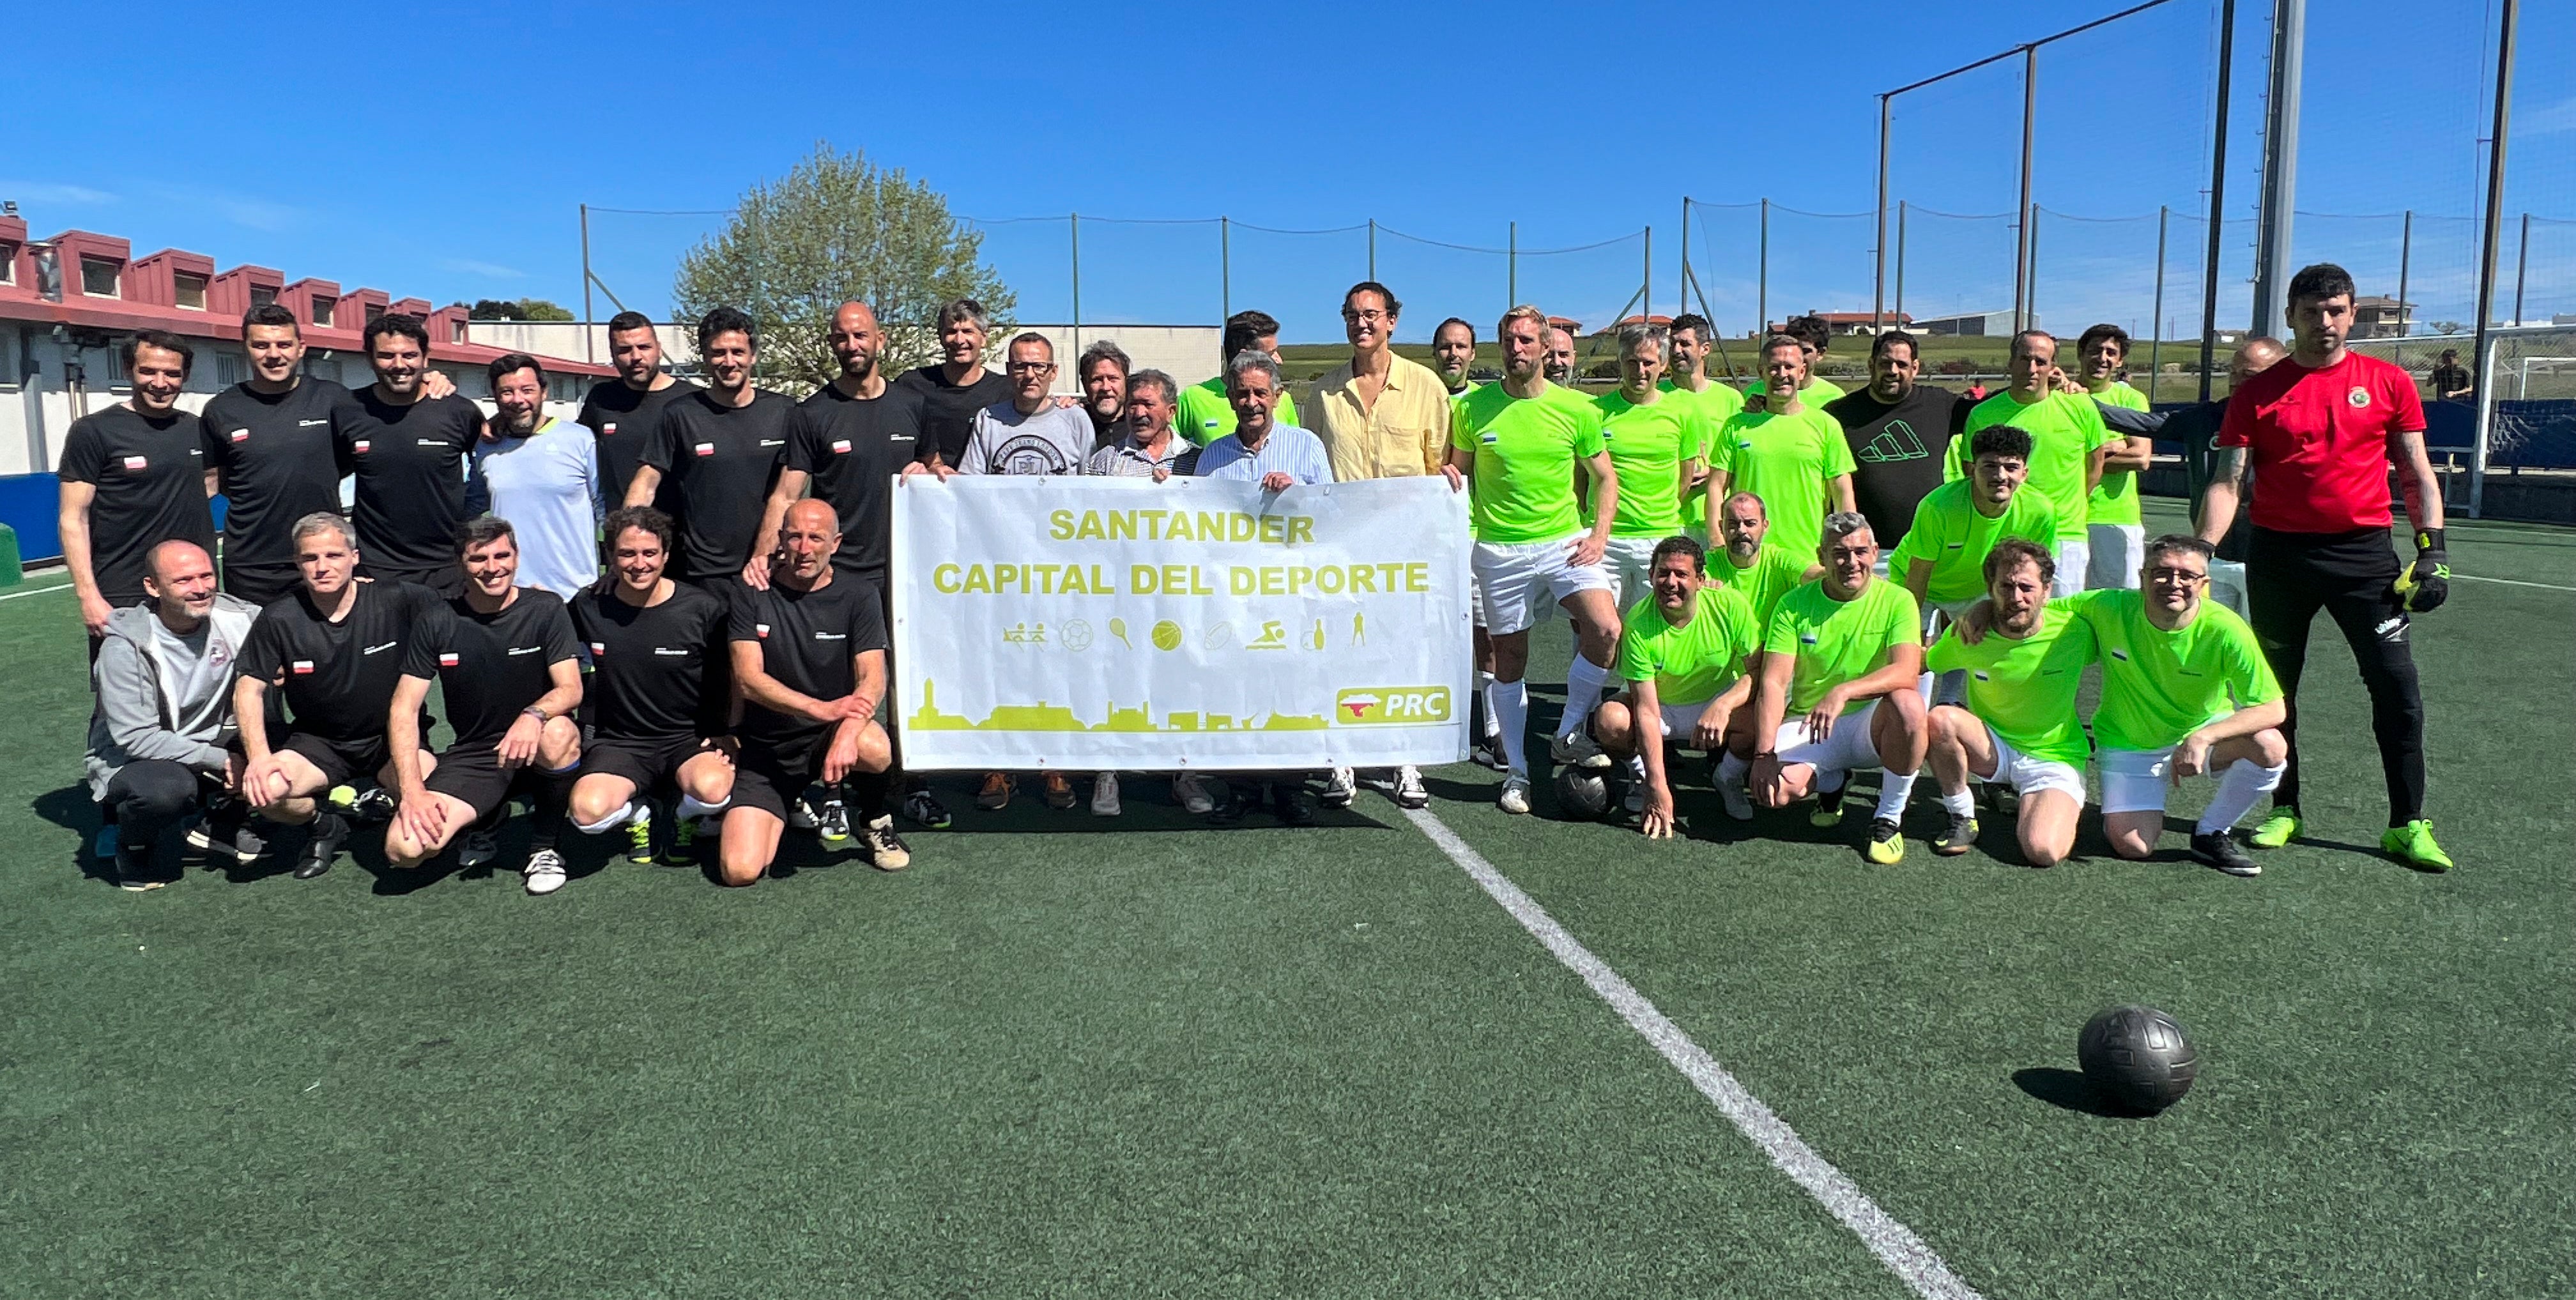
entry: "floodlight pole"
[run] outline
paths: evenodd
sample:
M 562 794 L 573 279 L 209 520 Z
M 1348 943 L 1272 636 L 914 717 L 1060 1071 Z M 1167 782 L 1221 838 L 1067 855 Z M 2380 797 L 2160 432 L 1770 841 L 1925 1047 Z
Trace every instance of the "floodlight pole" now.
M 1231 316 L 1230 301 L 1230 217 L 1220 216 L 1221 245 L 1220 249 L 1221 271 L 1221 321 Z
M 1507 239 L 1507 309 L 1518 305 L 1517 284 L 1517 223 L 1514 219 L 1509 224 Z
M 1081 332 L 1078 213 L 1069 213 L 1069 238 L 1071 261 L 1071 316 L 1072 350 L 1078 357 L 1081 350 Z
M 1377 244 L 1377 224 L 1372 217 L 1368 222 L 1368 274 L 1366 278 L 1373 282 L 1377 279 L 1376 250 Z
M 2528 240 L 2531 215 L 2526 211 L 2521 217 L 2516 277 L 2515 282 L 2513 324 L 2518 325 L 2523 324 L 2525 277 L 2527 269 Z
M 2036 329 L 2036 272 L 2038 248 L 2037 225 L 2040 209 L 2034 202 L 2026 211 L 2026 233 L 2025 240 L 2029 262 L 2028 269 L 2028 300 L 2025 318 L 2020 329 Z
M 1760 214 L 1759 260 L 1757 286 L 1757 328 L 1753 335 L 1758 340 L 1768 334 L 1767 287 L 1770 200 L 1766 197 L 1761 200 Z
M 2211 183 L 2206 221 L 2207 226 L 2203 279 L 2203 304 L 2198 402 L 2206 404 L 2211 398 L 2216 331 L 2216 317 L 2224 206 L 2224 189 L 2236 0 L 2222 0 L 2221 30 L 2215 96 Z
M 1878 162 L 1875 214 L 1873 333 L 1884 328 L 1887 262 L 1886 247 L 1890 152 L 1890 95 L 1882 93 L 1879 97 Z
M 1682 202 L 1681 227 L 1680 271 L 1677 277 L 1677 315 L 1689 311 L 1690 284 L 1689 259 L 1691 199 L 1684 195 Z
M 2023 45 L 2025 90 L 2022 119 L 2019 201 L 2017 207 L 2021 220 L 2018 233 L 2015 278 L 2014 326 L 2016 332 L 2030 327 L 2028 306 L 2030 261 L 2033 252 L 2029 217 L 2033 208 L 2032 177 L 2035 112 L 2036 44 Z
M 2169 206 L 2159 205 L 2155 286 L 2153 296 L 2153 314 L 2150 322 L 2151 344 L 2148 397 L 2152 407 L 2160 374 L 2160 351 L 2163 322 L 2163 309 Z
M 1897 242 L 1895 265 L 1894 308 L 1897 325 L 1903 329 L 1905 318 L 1903 307 L 1908 206 L 1906 201 L 1898 201 Z
M 2401 231 L 2401 252 L 2398 303 L 2399 317 L 2398 344 L 2392 347 L 2392 362 L 2403 366 L 2402 340 L 2411 335 L 2413 324 L 2409 315 L 2409 286 L 2411 270 L 2411 245 L 2412 209 L 2404 211 Z
M 590 243 L 587 204 L 579 204 L 580 239 L 582 263 L 583 307 L 583 338 L 585 361 L 595 363 L 595 352 L 590 326 L 594 318 L 590 262 Z
M 2273 334 L 2286 309 L 2285 289 L 2292 252 L 2292 232 L 2300 122 L 2306 0 L 2275 0 L 2270 85 L 2268 94 L 2265 158 L 2251 330 L 2256 335 Z
M 1643 277 L 1641 281 L 1639 313 L 1642 323 L 1651 323 L 1652 237 L 1651 224 L 1643 228 Z M 2526 217 L 2525 229 L 2526 243 L 2528 226 Z
M 2497 66 L 2472 364 L 2477 374 L 2478 421 L 2476 442 L 2473 447 L 2470 517 L 2479 517 L 2494 412 L 2493 369 L 2489 349 L 2495 273 L 2499 249 L 2510 102 L 2519 0 L 2501 0 Z

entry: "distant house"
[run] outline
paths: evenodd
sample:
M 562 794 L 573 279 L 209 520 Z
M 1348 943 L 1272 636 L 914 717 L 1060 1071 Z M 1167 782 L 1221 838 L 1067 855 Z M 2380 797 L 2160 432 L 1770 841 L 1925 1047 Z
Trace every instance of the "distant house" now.
M 1563 329 L 1574 337 L 1580 337 L 1583 333 L 1581 323 L 1573 318 L 1551 315 L 1546 318 L 1549 327 Z
M 2413 323 L 2411 314 L 2414 304 L 2379 295 L 2358 296 L 2354 301 L 2355 320 L 2348 337 L 2359 339 L 2404 337 L 2411 334 Z
M 1907 326 L 1914 332 L 1939 336 L 2008 336 L 2014 331 L 2013 313 L 2009 310 L 1950 315 L 1916 320 Z M 2031 325 L 2036 329 L 2038 322 L 2034 314 Z
M 1632 325 L 1645 324 L 1670 328 L 1672 317 L 1662 314 L 1631 315 L 1614 322 L 1598 331 L 1597 336 L 1607 336 L 1615 334 L 1619 329 Z
M 1908 313 L 1890 313 L 1884 317 L 1869 312 L 1837 312 L 1814 311 L 1807 313 L 1823 321 L 1830 333 L 1845 335 L 1870 335 L 1882 328 L 1909 328 L 1914 320 Z M 1780 333 L 1785 321 L 1766 326 L 1766 333 Z

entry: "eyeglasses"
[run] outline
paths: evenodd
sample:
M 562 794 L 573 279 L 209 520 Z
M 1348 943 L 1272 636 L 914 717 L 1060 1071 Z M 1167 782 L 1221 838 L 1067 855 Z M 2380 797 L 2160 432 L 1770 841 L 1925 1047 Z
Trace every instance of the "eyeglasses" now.
M 2199 586 L 2209 581 L 2206 572 L 2198 572 L 2167 567 L 2158 567 L 2148 571 L 2149 581 L 2162 585 L 2185 587 Z
M 1056 369 L 1053 362 L 1011 362 L 1006 365 L 1005 370 L 1010 374 L 1033 375 L 1046 373 Z
M 1374 324 L 1382 324 L 1394 319 L 1390 314 L 1376 309 L 1354 310 L 1345 308 L 1341 313 L 1343 321 L 1355 323 L 1364 322 Z

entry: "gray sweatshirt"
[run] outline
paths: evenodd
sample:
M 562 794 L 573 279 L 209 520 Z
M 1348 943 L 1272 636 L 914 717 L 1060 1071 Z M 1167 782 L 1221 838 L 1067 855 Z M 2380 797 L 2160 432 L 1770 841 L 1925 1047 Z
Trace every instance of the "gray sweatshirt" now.
M 94 797 L 104 798 L 107 785 L 124 765 L 139 760 L 169 760 L 218 775 L 226 765 L 226 747 L 237 733 L 230 704 L 235 662 L 258 610 L 234 597 L 219 593 L 197 648 L 170 632 L 148 605 L 119 608 L 110 619 L 92 673 L 97 700 L 90 726 L 85 771 Z

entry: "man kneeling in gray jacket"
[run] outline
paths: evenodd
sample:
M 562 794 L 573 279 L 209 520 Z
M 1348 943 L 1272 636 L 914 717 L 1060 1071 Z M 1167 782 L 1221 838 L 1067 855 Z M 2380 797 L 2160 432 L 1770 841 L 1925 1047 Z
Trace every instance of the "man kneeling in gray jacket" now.
M 193 542 L 171 539 L 150 551 L 144 583 L 150 603 L 118 609 L 108 623 L 92 672 L 96 701 L 84 769 L 93 795 L 116 832 L 115 868 L 119 884 L 130 892 L 157 888 L 167 881 L 153 861 L 155 845 L 167 827 L 201 806 L 210 816 L 188 835 L 194 846 L 243 862 L 257 858 L 266 846 L 246 825 L 246 807 L 230 795 L 244 768 L 231 707 L 236 659 L 258 610 L 233 596 L 218 593 L 214 564 L 205 549 Z

